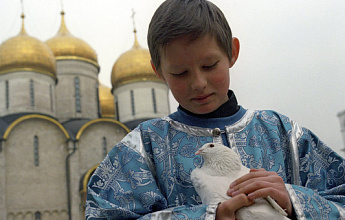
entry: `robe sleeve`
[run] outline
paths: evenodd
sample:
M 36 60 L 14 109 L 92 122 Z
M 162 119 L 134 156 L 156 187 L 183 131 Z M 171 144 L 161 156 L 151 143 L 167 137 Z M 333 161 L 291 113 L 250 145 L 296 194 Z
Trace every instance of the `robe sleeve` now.
M 149 159 L 146 151 L 144 150 L 139 130 L 134 130 L 125 137 L 120 143 L 115 146 L 96 170 L 89 181 L 86 205 L 85 219 L 89 220 L 94 219 L 194 219 L 198 218 L 203 219 L 214 219 L 217 205 L 182 205 L 176 206 L 168 203 L 167 200 L 160 190 L 156 181 L 155 171 L 153 162 Z
M 286 184 L 296 215 L 297 219 L 345 219 L 345 162 L 343 158 L 327 146 L 321 141 L 310 131 L 302 127 L 302 133 L 297 139 L 299 159 L 299 177 L 300 181 L 299 185 Z

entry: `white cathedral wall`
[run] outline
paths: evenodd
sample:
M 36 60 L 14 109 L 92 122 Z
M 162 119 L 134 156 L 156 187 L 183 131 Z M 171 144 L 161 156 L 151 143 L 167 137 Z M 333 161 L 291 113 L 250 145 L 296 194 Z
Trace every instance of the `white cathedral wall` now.
M 103 137 L 107 138 L 106 139 L 107 147 L 107 153 L 113 148 L 115 144 L 119 142 L 128 132 L 122 127 L 113 122 L 105 121 L 98 121 L 104 119 L 96 119 L 96 122 L 88 126 L 82 133 L 78 141 L 77 146 L 78 150 L 71 158 L 71 164 L 70 175 L 71 179 L 72 205 L 72 219 L 83 219 L 85 218 L 81 209 L 81 204 L 86 204 L 81 201 L 80 186 L 80 179 L 88 170 L 94 166 L 99 164 L 104 159 L 103 146 Z
M 32 216 L 36 211 L 40 211 L 42 216 L 51 216 L 47 219 L 62 219 L 67 219 L 67 198 L 66 183 L 65 158 L 67 153 L 66 148 L 66 139 L 61 130 L 53 123 L 47 120 L 37 119 L 29 119 L 22 122 L 15 126 L 9 135 L 7 140 L 5 141 L 4 152 L 6 159 L 5 165 L 6 183 L 5 189 L 6 206 L 8 217 L 16 219 L 20 213 L 24 216 Z M 34 143 L 33 138 L 36 134 L 38 136 L 39 156 L 39 166 L 35 166 L 34 161 Z
M 103 148 L 103 137 L 107 138 L 106 139 L 107 147 L 107 153 L 127 134 L 127 131 L 119 125 L 117 125 L 111 122 L 101 121 L 91 125 L 87 128 L 85 130 L 82 134 L 78 143 L 80 156 L 80 175 L 82 175 L 95 165 L 99 164 L 104 159 Z
M 56 109 L 55 102 L 55 81 L 51 84 L 46 83 L 42 78 L 40 78 L 35 80 L 34 82 L 35 86 L 34 85 L 35 95 L 35 106 L 34 111 L 37 112 L 42 112 L 52 116 L 55 117 L 55 107 Z
M 170 110 L 169 93 L 169 89 L 167 85 L 165 84 L 160 84 L 163 86 L 161 87 L 154 88 L 160 92 L 156 92 L 157 105 L 158 113 L 159 115 L 160 113 L 162 117 L 163 116 L 170 114 Z
M 5 80 L 2 80 L 2 76 L 0 74 L 0 116 L 4 115 L 7 110 L 6 107 L 6 84 Z
M 34 72 L 25 71 L 21 72 L 14 72 L 6 74 L 0 75 L 0 116 L 11 114 L 27 112 L 35 112 L 55 116 L 55 97 L 54 93 L 55 89 L 55 80 L 53 77 L 40 73 Z M 34 90 L 34 106 L 31 106 L 30 89 L 30 80 L 33 80 Z M 6 81 L 8 81 L 9 88 L 9 108 L 7 108 L 6 103 Z
M 41 219 L 55 220 L 68 219 L 68 213 L 65 211 L 60 212 L 56 211 L 50 212 L 47 211 L 41 214 Z M 18 213 L 15 215 L 11 213 L 7 216 L 8 217 L 3 219 L 7 220 L 31 220 L 35 219 L 35 213 L 29 212 L 24 213 L 26 214 L 20 213 Z
M 5 166 L 5 162 L 6 158 L 4 157 L 3 142 L 1 141 L 0 143 L 1 147 L 0 152 L 0 219 L 6 219 L 6 209 L 5 211 L 6 206 L 5 189 L 6 185 Z
M 137 82 L 129 84 L 124 85 L 118 88 L 114 92 L 114 98 L 118 100 L 119 116 L 119 120 L 124 123 L 134 120 L 141 119 L 162 117 L 168 115 L 170 109 L 169 105 L 168 92 L 168 87 L 163 83 L 157 82 L 147 81 L 145 82 Z M 157 113 L 154 112 L 152 93 L 152 88 L 156 89 L 155 90 Z M 132 114 L 131 100 L 131 96 L 130 92 L 132 89 L 134 96 L 135 115 Z
M 58 78 L 58 82 L 56 88 L 57 116 L 57 118 L 62 122 L 74 118 L 97 118 L 98 116 L 97 94 L 98 78 L 98 69 L 93 64 L 82 61 L 76 60 L 58 60 L 57 63 Z M 76 107 L 75 77 L 79 77 L 80 82 L 81 106 L 81 112 L 77 112 Z

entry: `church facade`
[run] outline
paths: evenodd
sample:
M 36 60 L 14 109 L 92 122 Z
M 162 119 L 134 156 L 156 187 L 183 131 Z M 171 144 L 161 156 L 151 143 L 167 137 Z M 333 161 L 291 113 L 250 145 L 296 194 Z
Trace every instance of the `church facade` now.
M 97 55 L 93 48 L 81 39 L 72 35 L 67 28 L 62 11 L 61 25 L 57 34 L 45 43 L 27 34 L 24 25 L 24 15 L 22 15 L 23 23 L 20 33 L 0 44 L 0 219 L 17 220 L 27 219 L 44 220 L 49 219 L 64 220 L 71 219 L 75 220 L 84 219 L 84 207 L 88 180 L 98 165 L 115 144 L 142 121 L 152 118 L 161 117 L 169 114 L 168 87 L 156 76 L 151 68 L 149 51 L 139 45 L 134 30 L 135 40 L 132 48 L 121 55 L 114 63 L 111 78 L 112 88 L 108 88 L 99 83 L 98 76 L 100 68 L 97 59 Z

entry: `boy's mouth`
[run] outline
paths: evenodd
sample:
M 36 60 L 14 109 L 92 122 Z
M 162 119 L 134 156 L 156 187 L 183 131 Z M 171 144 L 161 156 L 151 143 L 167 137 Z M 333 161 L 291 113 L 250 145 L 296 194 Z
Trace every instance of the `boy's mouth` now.
M 191 99 L 193 102 L 202 103 L 206 102 L 212 95 L 213 94 L 205 94 L 207 95 L 203 95 L 197 96 Z

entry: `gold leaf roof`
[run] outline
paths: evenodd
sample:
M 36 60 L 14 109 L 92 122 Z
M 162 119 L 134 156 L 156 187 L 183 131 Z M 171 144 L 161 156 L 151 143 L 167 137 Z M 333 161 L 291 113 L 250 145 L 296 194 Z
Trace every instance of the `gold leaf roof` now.
M 24 14 L 22 14 L 22 27 L 20 33 L 16 36 L 9 39 L 3 42 L 0 46 L 0 74 L 12 72 L 23 71 L 34 71 L 49 75 L 56 78 L 56 61 L 54 56 L 51 50 L 47 45 L 36 38 L 29 36 L 26 32 L 24 26 Z
M 85 61 L 93 64 L 99 68 L 96 52 L 94 50 L 91 46 L 81 39 L 74 36 L 69 32 L 65 23 L 64 14 L 65 14 L 62 10 L 61 14 L 62 18 L 61 19 L 61 25 L 59 30 L 56 36 L 46 41 L 46 44 L 50 47 L 54 54 L 57 60 L 69 59 L 73 59 Z
M 111 92 L 111 88 L 105 86 L 100 83 L 99 84 L 99 100 L 101 108 L 101 113 L 102 117 L 107 117 L 114 118 L 115 116 L 115 106 L 114 97 L 112 93 Z
M 133 47 L 129 50 L 121 55 L 117 60 L 113 66 L 111 77 L 111 80 L 113 88 L 114 89 L 122 85 L 123 85 L 135 82 L 148 81 L 161 81 L 155 74 L 151 66 L 150 61 L 151 57 L 148 49 L 145 49 L 140 46 L 137 40 L 136 31 L 134 31 L 135 35 L 135 41 Z

